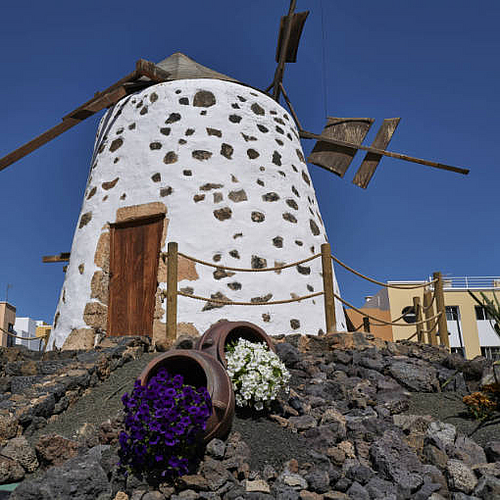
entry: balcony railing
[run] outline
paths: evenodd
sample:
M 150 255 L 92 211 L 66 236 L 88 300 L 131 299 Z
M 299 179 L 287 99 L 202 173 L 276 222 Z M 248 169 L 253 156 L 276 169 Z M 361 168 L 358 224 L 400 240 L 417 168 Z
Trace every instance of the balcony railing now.
M 462 276 L 446 277 L 443 277 L 443 288 L 445 289 L 500 289 L 500 276 Z M 433 279 L 430 276 L 429 281 Z

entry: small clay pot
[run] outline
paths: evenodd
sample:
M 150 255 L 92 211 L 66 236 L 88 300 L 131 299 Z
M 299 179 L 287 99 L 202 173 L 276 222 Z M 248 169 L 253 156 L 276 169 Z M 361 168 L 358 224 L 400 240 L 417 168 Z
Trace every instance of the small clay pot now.
M 236 341 L 242 338 L 255 343 L 265 343 L 271 351 L 276 352 L 273 342 L 263 329 L 253 323 L 241 321 L 235 322 L 226 321 L 215 324 L 206 331 L 198 341 L 195 347 L 198 350 L 209 354 L 220 361 L 224 367 L 227 367 L 227 361 L 225 355 L 225 349 L 228 344 Z
M 212 413 L 208 420 L 204 437 L 205 444 L 215 437 L 221 439 L 227 436 L 231 428 L 235 410 L 235 399 L 230 378 L 219 362 L 211 356 L 203 352 L 191 350 L 173 350 L 165 353 L 152 360 L 143 371 L 138 379 L 144 387 L 163 367 L 171 375 L 179 374 L 183 376 L 185 384 L 191 385 L 197 388 L 202 386 L 206 387 L 212 401 Z

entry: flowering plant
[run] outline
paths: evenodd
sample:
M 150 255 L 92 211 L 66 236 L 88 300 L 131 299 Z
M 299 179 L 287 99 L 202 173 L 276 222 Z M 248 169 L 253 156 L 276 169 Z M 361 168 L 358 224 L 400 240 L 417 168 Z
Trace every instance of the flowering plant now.
M 212 408 L 209 394 L 205 387 L 197 388 L 184 384 L 182 375 L 170 376 L 165 369 L 161 369 L 144 387 L 136 380 L 132 394 L 125 393 L 122 398 L 125 412 L 125 431 L 121 432 L 119 437 L 120 449 L 120 465 L 139 473 L 146 472 L 163 477 L 174 477 L 187 473 L 191 462 L 196 456 Z
M 275 399 L 281 389 L 287 390 L 290 375 L 285 366 L 274 352 L 270 351 L 264 343 L 253 343 L 241 337 L 236 343 L 226 346 L 227 371 L 232 381 L 235 394 L 236 406 L 243 407 L 250 406 L 259 411 Z

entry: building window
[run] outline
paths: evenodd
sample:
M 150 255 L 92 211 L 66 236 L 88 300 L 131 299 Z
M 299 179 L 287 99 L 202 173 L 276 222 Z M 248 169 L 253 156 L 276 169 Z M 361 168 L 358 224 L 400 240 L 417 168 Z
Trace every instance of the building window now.
M 462 356 L 463 357 L 465 357 L 464 347 L 451 347 L 450 350 L 452 354 L 456 353 Z
M 496 360 L 500 359 L 500 347 L 498 346 L 485 346 L 481 347 L 481 355 L 489 359 Z
M 15 337 L 11 336 L 12 335 L 7 335 L 7 347 L 11 347 L 11 346 L 15 345 Z M 8 323 L 8 332 L 14 334 L 14 325 L 10 323 Z
M 458 321 L 459 319 L 459 310 L 458 306 L 445 306 L 446 318 L 449 321 Z
M 493 320 L 493 319 L 487 310 L 483 306 L 477 305 L 475 307 L 476 319 L 479 320 Z

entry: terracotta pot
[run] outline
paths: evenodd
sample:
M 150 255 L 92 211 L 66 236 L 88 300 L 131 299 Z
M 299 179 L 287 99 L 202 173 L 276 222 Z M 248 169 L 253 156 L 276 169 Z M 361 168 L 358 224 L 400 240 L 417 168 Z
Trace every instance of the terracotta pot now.
M 212 414 L 208 419 L 204 440 L 207 444 L 212 438 L 224 438 L 229 432 L 235 412 L 235 399 L 230 378 L 219 362 L 211 356 L 203 352 L 192 350 L 172 350 L 152 360 L 143 371 L 139 378 L 141 385 L 147 385 L 148 381 L 164 367 L 171 375 L 181 374 L 184 378 L 184 383 L 197 387 L 206 386 L 212 401 Z
M 220 361 L 227 368 L 227 362 L 225 356 L 225 346 L 229 343 L 236 341 L 241 338 L 254 342 L 265 343 L 271 351 L 276 352 L 274 345 L 270 337 L 258 326 L 252 323 L 243 321 L 233 322 L 228 321 L 218 323 L 209 328 L 198 341 L 195 348 L 201 351 L 209 354 Z

